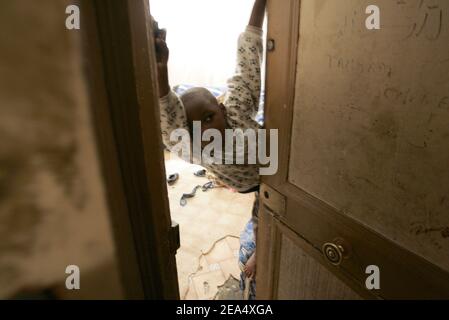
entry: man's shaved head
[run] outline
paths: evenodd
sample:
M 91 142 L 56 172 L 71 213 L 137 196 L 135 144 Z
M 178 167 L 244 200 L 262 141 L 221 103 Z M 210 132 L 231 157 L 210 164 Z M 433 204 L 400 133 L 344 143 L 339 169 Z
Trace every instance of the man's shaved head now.
M 193 107 L 198 103 L 217 103 L 217 101 L 210 91 L 205 88 L 201 87 L 196 87 L 189 89 L 184 93 L 181 95 L 181 99 L 186 109 L 187 108 Z
M 186 113 L 189 126 L 192 132 L 193 121 L 201 121 L 201 133 L 208 129 L 218 129 L 223 135 L 227 126 L 225 109 L 224 105 L 220 104 L 210 91 L 205 88 L 199 87 L 195 87 L 186 91 L 180 98 L 184 106 Z

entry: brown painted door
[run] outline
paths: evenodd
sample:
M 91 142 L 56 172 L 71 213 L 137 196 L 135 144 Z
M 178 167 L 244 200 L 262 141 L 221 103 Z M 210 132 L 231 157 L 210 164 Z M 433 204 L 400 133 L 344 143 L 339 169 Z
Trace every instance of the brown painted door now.
M 269 41 L 274 41 L 267 58 L 266 128 L 279 130 L 279 169 L 276 175 L 263 178 L 258 239 L 258 253 L 257 294 L 259 299 L 384 299 L 449 298 L 449 172 L 447 168 L 449 157 L 449 29 L 443 27 L 449 19 L 449 3 L 445 1 L 375 1 L 381 9 L 381 29 L 368 31 L 365 26 L 367 1 L 351 0 L 270 0 L 268 7 Z
M 175 255 L 179 245 L 179 229 L 170 216 L 161 136 L 154 41 L 148 0 L 107 1 L 99 0 L 84 0 L 80 4 L 86 27 L 82 27 L 92 108 L 105 181 L 112 224 L 125 298 L 130 299 L 179 299 L 179 293 Z

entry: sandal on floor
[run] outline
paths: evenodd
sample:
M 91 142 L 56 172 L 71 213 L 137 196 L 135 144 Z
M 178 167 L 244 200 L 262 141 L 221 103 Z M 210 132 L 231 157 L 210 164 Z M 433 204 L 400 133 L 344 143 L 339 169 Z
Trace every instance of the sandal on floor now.
M 180 205 L 184 207 L 187 203 L 187 199 L 189 198 L 193 198 L 195 195 L 198 189 L 202 188 L 202 186 L 198 185 L 191 191 L 193 192 L 189 193 L 184 193 L 180 200 Z
M 194 173 L 195 176 L 200 177 L 205 177 L 206 175 L 206 171 L 207 170 L 203 169 L 201 170 L 200 170 Z
M 211 189 L 214 189 L 215 187 L 214 182 L 212 181 L 210 181 L 208 182 L 202 186 L 202 191 L 205 192 Z
M 172 185 L 176 183 L 179 178 L 179 174 L 178 173 L 174 173 L 174 174 L 169 175 L 167 179 L 167 183 L 170 185 Z

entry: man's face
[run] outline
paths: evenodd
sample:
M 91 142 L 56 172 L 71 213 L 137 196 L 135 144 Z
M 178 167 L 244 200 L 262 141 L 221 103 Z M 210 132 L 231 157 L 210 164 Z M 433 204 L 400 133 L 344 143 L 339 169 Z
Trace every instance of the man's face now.
M 201 136 L 207 129 L 216 129 L 221 133 L 222 139 L 222 143 L 224 142 L 225 130 L 227 127 L 225 106 L 219 103 L 213 95 L 209 93 L 199 93 L 198 95 L 192 94 L 185 99 L 183 101 L 187 116 L 187 120 L 192 127 L 194 121 L 201 121 Z M 202 147 L 204 147 L 210 143 L 210 141 L 202 141 Z

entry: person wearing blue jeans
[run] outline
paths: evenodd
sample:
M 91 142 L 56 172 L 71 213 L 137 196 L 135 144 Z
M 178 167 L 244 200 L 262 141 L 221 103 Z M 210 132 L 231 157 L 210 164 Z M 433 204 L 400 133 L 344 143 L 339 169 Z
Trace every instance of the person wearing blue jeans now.
M 256 296 L 256 281 L 255 277 L 256 273 L 256 241 L 259 205 L 259 191 L 255 191 L 255 199 L 252 211 L 252 217 L 246 225 L 240 236 L 239 265 L 241 270 L 240 281 L 240 288 L 245 294 L 245 299 L 251 300 L 255 300 Z

